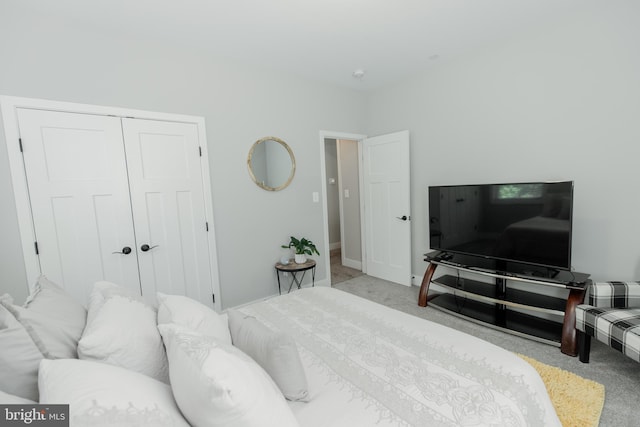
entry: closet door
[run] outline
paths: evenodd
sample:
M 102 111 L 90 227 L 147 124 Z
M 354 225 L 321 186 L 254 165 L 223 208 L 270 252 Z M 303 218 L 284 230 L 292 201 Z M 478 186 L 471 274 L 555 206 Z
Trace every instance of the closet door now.
M 85 303 L 95 280 L 107 280 L 127 286 L 140 293 L 133 225 L 121 124 L 120 118 L 19 108 L 17 112 L 34 227 L 39 255 L 40 271 L 51 280 L 64 286 L 73 295 Z
M 136 119 L 122 119 L 136 236 L 142 293 L 148 299 L 154 299 L 157 291 L 169 294 L 179 294 L 188 296 L 212 307 L 212 274 L 210 269 L 208 239 L 208 227 L 206 215 L 198 128 L 197 124 Z

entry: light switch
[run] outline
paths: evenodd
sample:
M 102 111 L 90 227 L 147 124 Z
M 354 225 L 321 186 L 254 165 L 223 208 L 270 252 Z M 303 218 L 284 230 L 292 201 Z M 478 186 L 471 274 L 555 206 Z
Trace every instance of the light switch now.
M 319 193 L 317 192 L 313 192 L 312 195 L 313 201 L 314 203 L 318 203 L 319 201 Z
M 349 198 L 350 196 L 350 194 L 349 189 L 344 189 L 344 196 L 345 198 Z

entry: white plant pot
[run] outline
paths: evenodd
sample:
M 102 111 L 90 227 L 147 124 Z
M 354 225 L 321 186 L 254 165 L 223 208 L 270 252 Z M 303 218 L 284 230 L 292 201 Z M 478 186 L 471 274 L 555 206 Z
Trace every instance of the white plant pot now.
M 299 264 L 303 264 L 307 262 L 306 254 L 295 254 L 295 263 Z

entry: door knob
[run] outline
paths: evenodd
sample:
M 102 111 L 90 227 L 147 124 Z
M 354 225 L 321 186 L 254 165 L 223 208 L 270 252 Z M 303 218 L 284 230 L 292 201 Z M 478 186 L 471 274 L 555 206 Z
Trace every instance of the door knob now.
M 141 251 L 146 252 L 150 250 L 159 246 L 160 245 L 149 246 L 148 244 L 144 244 L 140 246 Z
M 123 247 L 121 251 L 111 252 L 114 254 L 121 254 L 128 255 L 132 251 L 130 247 L 126 246 L 124 247 Z
M 405 215 L 401 216 L 403 217 L 397 217 L 395 218 L 399 219 L 403 221 L 406 221 L 411 218 Z

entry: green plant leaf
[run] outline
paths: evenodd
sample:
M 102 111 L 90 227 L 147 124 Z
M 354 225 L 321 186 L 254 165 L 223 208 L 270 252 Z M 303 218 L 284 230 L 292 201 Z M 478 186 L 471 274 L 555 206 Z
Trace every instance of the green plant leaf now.
M 290 236 L 290 241 L 288 245 L 282 245 L 282 248 L 294 248 L 295 254 L 300 254 L 313 255 L 313 253 L 320 255 L 320 254 L 313 242 L 305 238 L 299 239 L 293 236 Z

